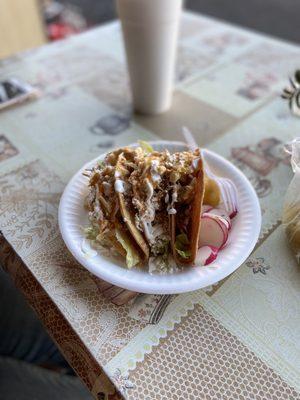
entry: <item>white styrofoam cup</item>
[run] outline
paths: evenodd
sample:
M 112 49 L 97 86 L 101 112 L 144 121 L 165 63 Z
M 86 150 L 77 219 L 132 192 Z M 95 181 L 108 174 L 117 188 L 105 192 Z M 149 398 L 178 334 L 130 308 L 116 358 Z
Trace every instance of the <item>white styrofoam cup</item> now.
M 136 111 L 145 114 L 156 114 L 161 113 L 169 109 L 171 105 L 173 87 L 175 64 L 179 22 L 183 0 L 117 0 L 117 9 L 121 21 L 133 98 L 133 106 Z

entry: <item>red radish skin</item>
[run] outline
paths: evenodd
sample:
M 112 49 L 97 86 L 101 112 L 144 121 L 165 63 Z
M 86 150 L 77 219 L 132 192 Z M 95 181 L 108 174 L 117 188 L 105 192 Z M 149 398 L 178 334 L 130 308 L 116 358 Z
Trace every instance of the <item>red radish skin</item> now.
M 228 241 L 229 233 L 230 228 L 227 220 L 220 216 L 216 216 L 217 219 L 221 225 L 224 233 L 225 238 L 224 241 L 223 245 L 219 248 L 219 250 L 223 249 Z
M 234 210 L 230 215 L 230 219 L 232 219 L 237 215 L 238 211 L 236 210 Z
M 228 225 L 226 225 L 227 223 L 224 219 L 223 222 L 224 220 L 224 225 L 222 225 L 224 229 L 224 231 L 225 239 L 223 244 L 219 249 L 219 250 L 223 249 L 226 245 L 229 237 L 229 230 Z
M 205 213 L 206 213 L 210 212 L 213 208 L 212 206 L 208 205 L 203 205 L 202 208 L 202 214 Z
M 196 264 L 204 266 L 211 264 L 217 258 L 218 252 L 218 248 L 211 246 L 204 246 L 200 248 L 199 248 L 196 261 Z
M 231 229 L 232 225 L 231 219 L 229 215 L 228 215 L 224 209 L 220 208 L 212 208 L 208 211 L 205 212 L 207 213 L 218 216 L 222 217 L 226 222 L 228 226 L 227 226 L 229 230 Z
M 218 252 L 219 250 L 216 248 L 212 246 L 210 246 L 211 252 L 210 256 L 207 259 L 205 263 L 205 265 L 208 265 L 212 263 L 217 258 Z
M 212 246 L 221 249 L 226 244 L 228 237 L 228 230 L 227 225 L 223 218 L 218 216 L 207 213 L 204 213 L 201 219 L 200 237 L 199 242 L 199 247 L 208 246 Z
M 209 217 L 217 220 L 221 225 L 223 230 L 224 230 L 224 235 L 227 237 L 229 234 L 228 230 L 229 231 L 231 227 L 231 223 L 229 223 L 228 219 L 225 218 L 219 215 L 209 212 L 210 213 L 205 213 L 201 216 L 204 217 Z
M 203 265 L 207 265 L 213 262 L 217 257 L 219 251 L 226 245 L 229 235 L 229 231 L 232 227 L 231 219 L 235 217 L 238 212 L 237 208 L 229 215 L 223 208 L 217 208 L 207 205 L 203 205 L 202 209 L 201 224 L 199 244 L 199 248 L 197 256 L 196 263 Z

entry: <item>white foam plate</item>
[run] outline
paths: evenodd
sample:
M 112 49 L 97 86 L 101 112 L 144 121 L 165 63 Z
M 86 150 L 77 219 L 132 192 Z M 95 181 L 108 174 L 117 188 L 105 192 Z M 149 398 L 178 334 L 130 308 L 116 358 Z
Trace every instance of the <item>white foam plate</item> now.
M 82 250 L 82 242 L 84 238 L 82 228 L 88 226 L 87 212 L 84 208 L 84 200 L 87 193 L 88 178 L 81 174 L 86 168 L 90 168 L 95 165 L 96 161 L 105 158 L 105 153 L 86 164 L 75 174 L 66 187 L 60 201 L 59 210 L 59 225 L 64 242 L 77 261 L 93 274 L 106 281 L 123 288 L 143 293 L 168 294 L 188 292 L 214 284 L 221 280 L 236 270 L 247 258 L 255 246 L 259 235 L 261 224 L 261 211 L 257 196 L 252 186 L 244 174 L 231 163 L 222 157 L 211 151 L 203 149 L 203 156 L 213 172 L 220 176 L 226 177 L 232 180 L 236 186 L 238 193 L 238 204 L 239 212 L 233 220 L 233 224 L 226 247 L 220 251 L 216 260 L 208 266 L 200 267 L 188 267 L 176 273 L 167 275 L 149 274 L 146 267 L 144 269 L 134 268 L 130 270 L 126 269 L 120 262 L 119 266 L 113 258 L 105 257 L 99 253 L 94 257 L 87 257 Z M 149 143 L 157 150 L 162 150 L 167 148 L 170 152 L 186 150 L 186 144 L 179 142 L 158 141 Z

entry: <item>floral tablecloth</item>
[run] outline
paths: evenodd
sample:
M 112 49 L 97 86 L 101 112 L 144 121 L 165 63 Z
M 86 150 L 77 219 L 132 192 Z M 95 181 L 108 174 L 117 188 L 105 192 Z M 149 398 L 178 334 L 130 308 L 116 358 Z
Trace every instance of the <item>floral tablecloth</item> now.
M 176 87 L 172 110 L 157 117 L 131 116 L 129 88 L 119 23 L 113 22 L 78 36 L 0 61 L 0 79 L 18 77 L 40 88 L 42 94 L 38 100 L 1 112 L 0 117 L 0 186 L 1 262 L 28 299 L 74 369 L 97 399 L 159 400 L 200 399 L 300 399 L 300 272 L 286 244 L 280 220 L 283 198 L 292 175 L 288 160 L 282 151 L 283 143 L 299 135 L 300 121 L 291 116 L 279 93 L 287 78 L 300 64 L 300 47 L 190 13 L 183 15 L 176 75 Z M 121 306 L 112 303 L 107 297 L 112 288 L 88 273 L 68 253 L 59 233 L 57 219 L 58 202 L 67 181 L 83 163 L 112 148 L 130 143 L 138 139 L 181 139 L 181 128 L 184 124 L 191 129 L 199 144 L 214 150 L 231 160 L 249 177 L 259 195 L 263 216 L 263 224 L 259 242 L 248 260 L 232 275 L 215 285 L 195 292 L 172 296 L 132 295 L 131 301 Z

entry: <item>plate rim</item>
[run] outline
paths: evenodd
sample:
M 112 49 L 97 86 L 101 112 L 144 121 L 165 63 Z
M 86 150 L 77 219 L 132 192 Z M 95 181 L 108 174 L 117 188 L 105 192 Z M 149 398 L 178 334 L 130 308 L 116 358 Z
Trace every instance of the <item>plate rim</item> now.
M 110 150 L 101 154 L 83 165 L 71 178 L 65 188 L 60 199 L 58 211 L 58 219 L 59 229 L 63 240 L 66 246 L 76 260 L 86 269 L 91 273 L 108 282 L 119 287 L 137 292 L 153 294 L 178 294 L 193 291 L 215 284 L 231 274 L 241 266 L 251 253 L 257 242 L 261 229 L 261 219 L 262 221 L 261 209 L 258 197 L 252 185 L 246 176 L 231 162 L 222 156 L 211 150 L 201 147 L 201 151 L 209 154 L 220 162 L 225 164 L 237 174 L 247 188 L 251 192 L 251 202 L 252 208 L 255 212 L 254 226 L 252 231 L 252 235 L 247 246 L 247 250 L 237 256 L 236 261 L 232 263 L 232 266 L 226 268 L 222 271 L 222 265 L 218 266 L 218 278 L 213 282 L 209 282 L 203 285 L 192 281 L 189 288 L 184 287 L 175 289 L 170 286 L 162 290 L 158 290 L 146 282 L 139 282 L 141 289 L 137 289 L 136 283 L 128 280 L 122 282 L 122 278 L 120 275 L 117 279 L 115 276 L 109 277 L 97 269 L 86 260 L 83 255 L 79 255 L 72 244 L 72 240 L 66 232 L 66 222 L 64 216 L 64 205 L 68 198 L 69 192 L 78 178 L 86 168 L 106 155 Z M 187 146 L 187 144 L 181 141 L 174 141 L 158 140 L 148 142 L 149 144 L 164 145 Z M 138 143 L 133 143 L 128 145 L 129 147 L 138 146 Z M 177 274 L 170 274 L 170 277 L 175 277 Z M 165 275 L 153 274 L 156 276 L 167 276 Z M 114 263 L 120 268 L 124 268 Z M 207 267 L 198 267 L 202 269 Z M 131 271 L 126 269 L 124 271 Z

